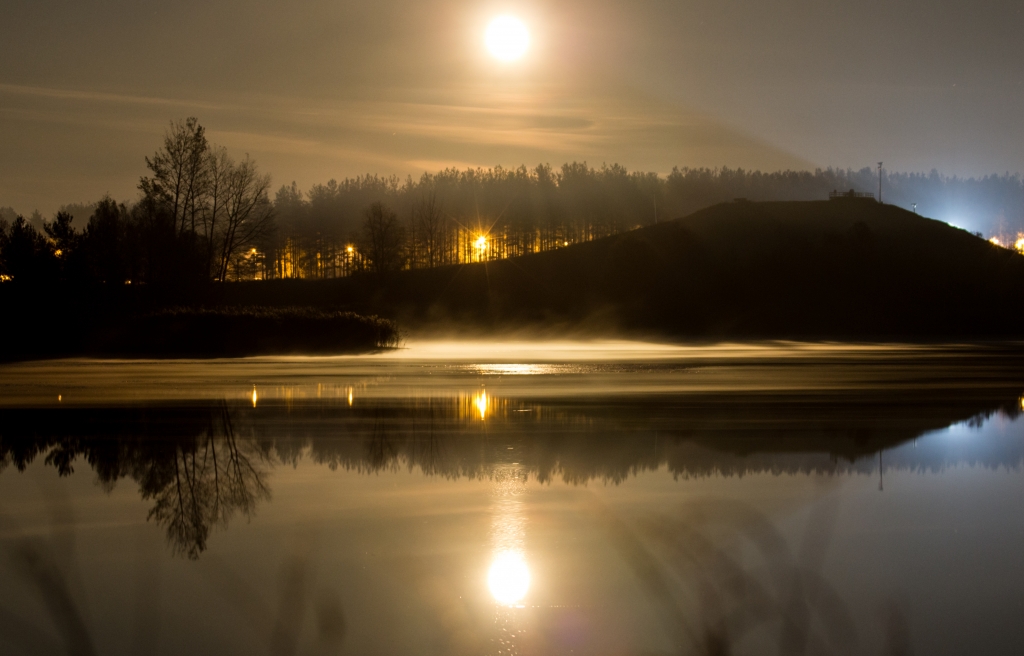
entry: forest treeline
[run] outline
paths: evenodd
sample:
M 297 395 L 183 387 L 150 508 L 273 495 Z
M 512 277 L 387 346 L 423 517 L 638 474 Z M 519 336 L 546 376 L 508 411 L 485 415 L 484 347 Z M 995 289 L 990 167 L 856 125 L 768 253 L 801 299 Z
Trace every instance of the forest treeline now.
M 145 161 L 150 174 L 139 179 L 139 197 L 132 203 L 119 203 L 108 197 L 91 206 L 66 206 L 49 221 L 28 221 L 19 216 L 0 220 L 0 273 L 6 281 L 31 285 L 86 282 L 110 285 L 150 284 L 176 286 L 230 278 L 244 251 L 274 234 L 274 207 L 269 195 L 271 181 L 248 156 L 239 162 L 231 158 L 225 149 L 212 144 L 195 118 L 172 123 L 159 150 Z
M 8 208 L 0 209 L 0 280 L 39 283 L 82 281 L 109 284 L 188 284 L 194 282 L 286 278 L 335 278 L 363 271 L 382 272 L 504 258 L 563 247 L 685 215 L 715 204 L 743 197 L 752 201 L 823 200 L 834 189 L 876 193 L 879 179 L 874 169 L 764 172 L 738 169 L 676 168 L 666 176 L 636 171 L 617 165 L 594 167 L 574 161 L 555 168 L 543 163 L 532 168 L 448 169 L 415 179 L 369 175 L 316 184 L 304 192 L 294 183 L 280 187 L 271 199 L 271 179 L 248 157 L 238 162 L 207 139 L 205 130 L 194 117 L 172 123 L 156 153 L 145 160 L 150 173 L 139 181 L 137 200 L 119 203 L 107 197 L 93 205 L 67 205 L 48 222 L 37 214 L 26 221 Z M 986 225 L 1009 246 L 1024 226 L 1024 184 L 1020 175 L 1008 174 L 966 179 L 945 177 L 934 171 L 928 174 L 883 172 L 882 191 L 884 201 L 956 224 Z
M 393 242 L 387 264 L 396 267 L 422 268 L 455 263 L 498 259 L 565 246 L 688 215 L 715 204 L 743 198 L 753 201 L 824 200 L 833 191 L 877 192 L 878 176 L 873 169 L 763 172 L 738 169 L 676 168 L 667 176 L 628 170 L 618 165 L 591 167 L 584 163 L 569 163 L 555 169 L 550 166 L 458 170 L 452 169 L 412 178 L 365 176 L 313 185 L 305 194 L 294 184 L 279 188 L 274 200 L 279 232 L 266 246 L 267 277 L 331 278 L 365 267 L 382 242 L 369 234 L 368 227 L 387 224 Z M 1019 175 L 991 176 L 979 179 L 946 178 L 933 171 L 929 174 L 883 173 L 883 200 L 930 216 L 968 223 L 971 216 L 991 216 L 992 234 L 1004 235 L 1003 243 L 1011 244 L 1024 224 L 1024 183 Z

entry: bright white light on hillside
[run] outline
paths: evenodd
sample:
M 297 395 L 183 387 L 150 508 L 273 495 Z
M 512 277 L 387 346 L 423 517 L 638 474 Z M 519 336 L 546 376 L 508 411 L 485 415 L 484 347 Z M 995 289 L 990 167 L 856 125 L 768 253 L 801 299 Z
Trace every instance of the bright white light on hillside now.
M 487 28 L 485 35 L 485 44 L 490 53 L 499 60 L 509 62 L 517 60 L 524 56 L 530 45 L 530 35 L 525 23 L 514 17 L 505 15 L 494 18 Z

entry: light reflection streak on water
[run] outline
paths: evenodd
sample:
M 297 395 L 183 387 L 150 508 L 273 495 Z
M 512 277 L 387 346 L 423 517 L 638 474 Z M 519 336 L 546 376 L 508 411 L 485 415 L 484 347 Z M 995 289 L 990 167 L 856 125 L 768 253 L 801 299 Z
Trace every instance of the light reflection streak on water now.
M 527 474 L 519 464 L 499 465 L 493 469 L 492 536 L 491 562 L 487 575 L 487 584 L 496 604 L 494 622 L 497 631 L 496 644 L 493 653 L 506 655 L 521 653 L 524 628 L 523 607 L 521 603 L 528 594 L 531 581 L 525 545 L 527 523 L 523 498 Z
M 480 416 L 480 420 L 485 420 L 487 416 L 488 404 L 488 397 L 486 391 L 482 391 L 474 396 L 474 404 Z
M 462 420 L 477 421 L 486 421 L 490 419 L 506 419 L 514 413 L 531 413 L 531 418 L 539 418 L 538 408 L 526 406 L 493 396 L 482 389 L 475 392 L 455 392 L 438 394 L 436 390 L 426 390 L 426 395 L 413 397 L 418 400 L 449 402 L 453 405 L 457 417 Z M 251 392 L 246 395 L 253 408 L 274 401 L 284 401 L 289 408 L 297 400 L 341 401 L 349 407 L 353 407 L 357 391 L 367 391 L 366 387 L 328 385 L 317 384 L 315 385 L 265 386 L 253 386 Z M 388 398 L 384 396 L 371 398 Z
M 246 392 L 245 397 L 251 401 L 253 407 L 257 407 L 257 402 L 279 401 L 283 400 L 288 403 L 296 401 L 313 400 L 329 401 L 342 400 L 352 407 L 356 392 L 364 390 L 368 384 L 355 385 L 320 383 L 308 383 L 306 384 L 282 385 L 253 384 L 250 392 Z
M 482 375 L 539 375 L 583 373 L 587 370 L 576 365 L 542 364 L 516 363 L 496 363 L 492 364 L 467 365 L 467 370 Z

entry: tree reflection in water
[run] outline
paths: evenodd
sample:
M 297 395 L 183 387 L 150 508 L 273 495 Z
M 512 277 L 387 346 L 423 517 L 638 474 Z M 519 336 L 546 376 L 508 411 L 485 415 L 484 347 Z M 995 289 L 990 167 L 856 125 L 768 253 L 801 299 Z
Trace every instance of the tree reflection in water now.
M 259 502 L 271 496 L 266 475 L 273 462 L 270 449 L 250 436 L 238 436 L 231 410 L 224 403 L 213 407 L 187 408 L 129 408 L 75 411 L 63 413 L 14 412 L 8 415 L 0 439 L 0 471 L 10 464 L 22 471 L 38 456 L 45 455 L 45 463 L 55 467 L 61 476 L 73 474 L 76 459 L 82 458 L 92 467 L 104 488 L 111 491 L 120 479 L 130 478 L 138 483 L 141 497 L 154 502 L 148 516 L 165 529 L 172 551 L 195 560 L 205 549 L 213 526 L 225 526 L 237 512 L 249 518 Z
M 269 498 L 268 472 L 278 463 L 295 463 L 304 458 L 335 468 L 364 472 L 406 469 L 446 478 L 490 478 L 511 466 L 521 478 L 582 484 L 594 479 L 617 483 L 639 472 L 666 467 L 673 476 L 739 475 L 753 472 L 826 473 L 874 471 L 879 452 L 958 422 L 978 423 L 996 413 L 1012 418 L 1022 414 L 1018 393 L 992 393 L 979 398 L 935 397 L 892 400 L 876 396 L 820 401 L 804 398 L 707 397 L 594 403 L 515 401 L 479 392 L 450 397 L 369 402 L 353 408 L 346 403 L 237 403 L 137 406 L 114 408 L 0 409 L 0 471 L 10 465 L 22 470 L 39 456 L 63 476 L 71 474 L 78 459 L 88 463 L 108 490 L 124 477 L 137 481 L 142 498 L 154 502 L 148 516 L 164 528 L 174 553 L 195 559 L 206 549 L 213 527 L 226 525 L 237 513 L 249 518 L 261 501 Z M 1020 465 L 1022 455 L 1016 443 L 996 440 L 971 445 L 966 453 L 953 453 L 948 447 L 886 452 L 886 468 L 941 469 L 953 458 L 991 467 Z
M 228 410 L 221 408 L 219 425 L 213 424 L 207 432 L 199 436 L 190 444 L 177 443 L 170 467 L 163 465 L 160 470 L 150 469 L 146 474 L 155 474 L 139 481 L 143 498 L 156 501 L 148 516 L 166 529 L 168 539 L 174 550 L 195 560 L 205 549 L 211 528 L 216 525 L 225 526 L 237 511 L 249 518 L 259 501 L 270 497 L 266 473 L 261 467 L 270 464 L 269 454 L 261 451 L 253 440 L 237 440 Z

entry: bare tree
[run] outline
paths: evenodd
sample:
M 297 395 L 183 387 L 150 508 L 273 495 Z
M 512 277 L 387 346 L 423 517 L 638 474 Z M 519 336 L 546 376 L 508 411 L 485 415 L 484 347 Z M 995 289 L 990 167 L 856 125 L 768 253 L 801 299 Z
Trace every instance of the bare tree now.
M 202 220 L 203 234 L 206 243 L 208 267 L 211 275 L 216 276 L 220 269 L 220 260 L 219 237 L 222 227 L 230 180 L 234 164 L 223 147 L 211 147 L 207 157 L 207 167 L 208 173 L 206 189 L 207 197 L 203 207 Z
M 176 230 L 180 233 L 190 230 L 194 232 L 205 198 L 209 144 L 205 135 L 205 130 L 194 116 L 181 121 L 172 122 L 164 138 L 164 146 L 151 158 L 145 158 L 153 177 L 142 177 L 139 188 L 146 196 L 167 204 L 174 218 Z
M 414 229 L 425 260 L 426 266 L 432 268 L 441 264 L 442 255 L 446 226 L 442 203 L 437 199 L 436 191 L 432 190 L 420 197 L 419 203 L 414 210 Z
M 274 207 L 269 198 L 271 179 L 270 174 L 260 174 L 255 162 L 247 156 L 242 162 L 235 164 L 224 154 L 218 161 L 219 174 L 223 176 L 223 193 L 222 209 L 218 211 L 219 217 L 214 217 L 211 222 L 217 221 L 216 230 L 211 229 L 211 234 L 219 252 L 215 277 L 222 281 L 226 279 L 229 266 L 241 247 L 247 247 L 270 233 L 273 228 Z
M 380 202 L 375 202 L 365 211 L 364 236 L 366 242 L 365 253 L 369 258 L 371 269 L 379 274 L 400 270 L 405 264 L 405 235 L 404 230 L 398 219 L 397 214 L 387 206 Z

